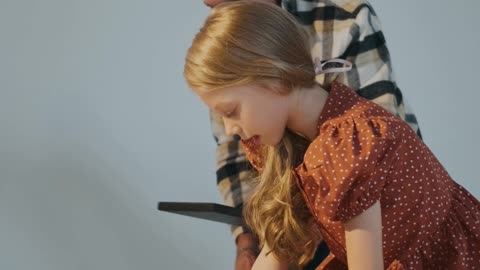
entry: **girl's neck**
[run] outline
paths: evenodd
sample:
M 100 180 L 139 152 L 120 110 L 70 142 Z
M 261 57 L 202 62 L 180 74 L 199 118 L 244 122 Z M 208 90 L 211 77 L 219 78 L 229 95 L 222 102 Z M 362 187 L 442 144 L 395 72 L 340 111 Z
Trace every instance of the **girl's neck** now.
M 290 100 L 289 115 L 287 123 L 287 127 L 294 132 L 302 135 L 312 141 L 318 134 L 318 121 L 321 113 L 325 105 L 329 93 L 319 85 L 315 83 L 314 87 L 298 89 L 291 92 Z

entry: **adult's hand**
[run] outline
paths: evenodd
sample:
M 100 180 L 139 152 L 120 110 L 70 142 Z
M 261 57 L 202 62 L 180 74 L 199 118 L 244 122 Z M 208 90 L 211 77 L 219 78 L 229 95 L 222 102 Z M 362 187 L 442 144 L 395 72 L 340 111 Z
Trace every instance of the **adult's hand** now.
M 237 248 L 235 266 L 235 270 L 251 270 L 252 267 L 259 253 L 258 243 L 258 239 L 254 235 L 250 233 L 243 233 L 238 236 L 236 243 Z

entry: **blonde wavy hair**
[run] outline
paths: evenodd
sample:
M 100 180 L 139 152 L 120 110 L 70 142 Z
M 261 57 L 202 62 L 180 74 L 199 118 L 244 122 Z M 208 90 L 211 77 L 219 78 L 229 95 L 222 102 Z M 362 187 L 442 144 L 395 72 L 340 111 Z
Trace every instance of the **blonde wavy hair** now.
M 287 94 L 300 88 L 312 87 L 315 83 L 315 73 L 310 51 L 310 33 L 289 14 L 273 4 L 251 1 L 234 1 L 217 6 L 207 18 L 204 25 L 195 37 L 186 57 L 184 75 L 190 88 L 199 94 L 223 88 L 253 83 L 265 86 L 279 94 Z M 264 146 L 264 165 L 261 175 L 256 180 L 256 190 L 244 208 L 244 215 L 247 223 L 259 238 L 261 247 L 266 243 L 276 257 L 301 265 L 306 264 L 313 256 L 316 245 L 311 231 L 313 220 L 297 186 L 293 168 L 300 164 L 309 142 L 302 136 L 288 130 L 277 146 Z M 274 84 L 280 87 L 267 87 Z

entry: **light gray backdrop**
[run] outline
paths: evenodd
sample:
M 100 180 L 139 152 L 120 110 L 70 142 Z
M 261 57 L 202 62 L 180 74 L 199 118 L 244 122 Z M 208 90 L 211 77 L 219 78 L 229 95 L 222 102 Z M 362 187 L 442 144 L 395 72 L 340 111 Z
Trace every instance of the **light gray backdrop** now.
M 221 202 L 214 182 L 214 144 L 210 133 L 207 111 L 187 88 L 182 76 L 184 54 L 208 12 L 201 0 L 156 1 L 90 0 L 0 0 L 0 269 L 64 270 L 69 269 L 233 269 L 234 248 L 228 226 L 156 211 L 156 203 L 160 200 L 207 201 Z M 417 114 L 426 141 L 454 178 L 479 198 L 480 192 L 478 162 L 480 128 L 477 109 L 479 100 L 478 69 L 480 41 L 476 13 L 480 8 L 477 0 L 375 1 L 371 2 L 381 17 L 400 86 Z

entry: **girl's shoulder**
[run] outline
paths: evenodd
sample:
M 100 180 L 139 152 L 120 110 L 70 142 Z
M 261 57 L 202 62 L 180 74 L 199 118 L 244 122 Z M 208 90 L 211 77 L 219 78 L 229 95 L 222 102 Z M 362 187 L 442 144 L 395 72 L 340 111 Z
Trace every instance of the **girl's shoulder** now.
M 310 144 L 304 156 L 304 161 L 315 163 L 310 165 L 316 167 L 332 157 L 353 156 L 369 156 L 371 151 L 385 151 L 388 146 L 395 144 L 398 139 L 398 120 L 393 118 L 385 117 L 340 117 L 326 121 L 320 126 L 318 135 Z

